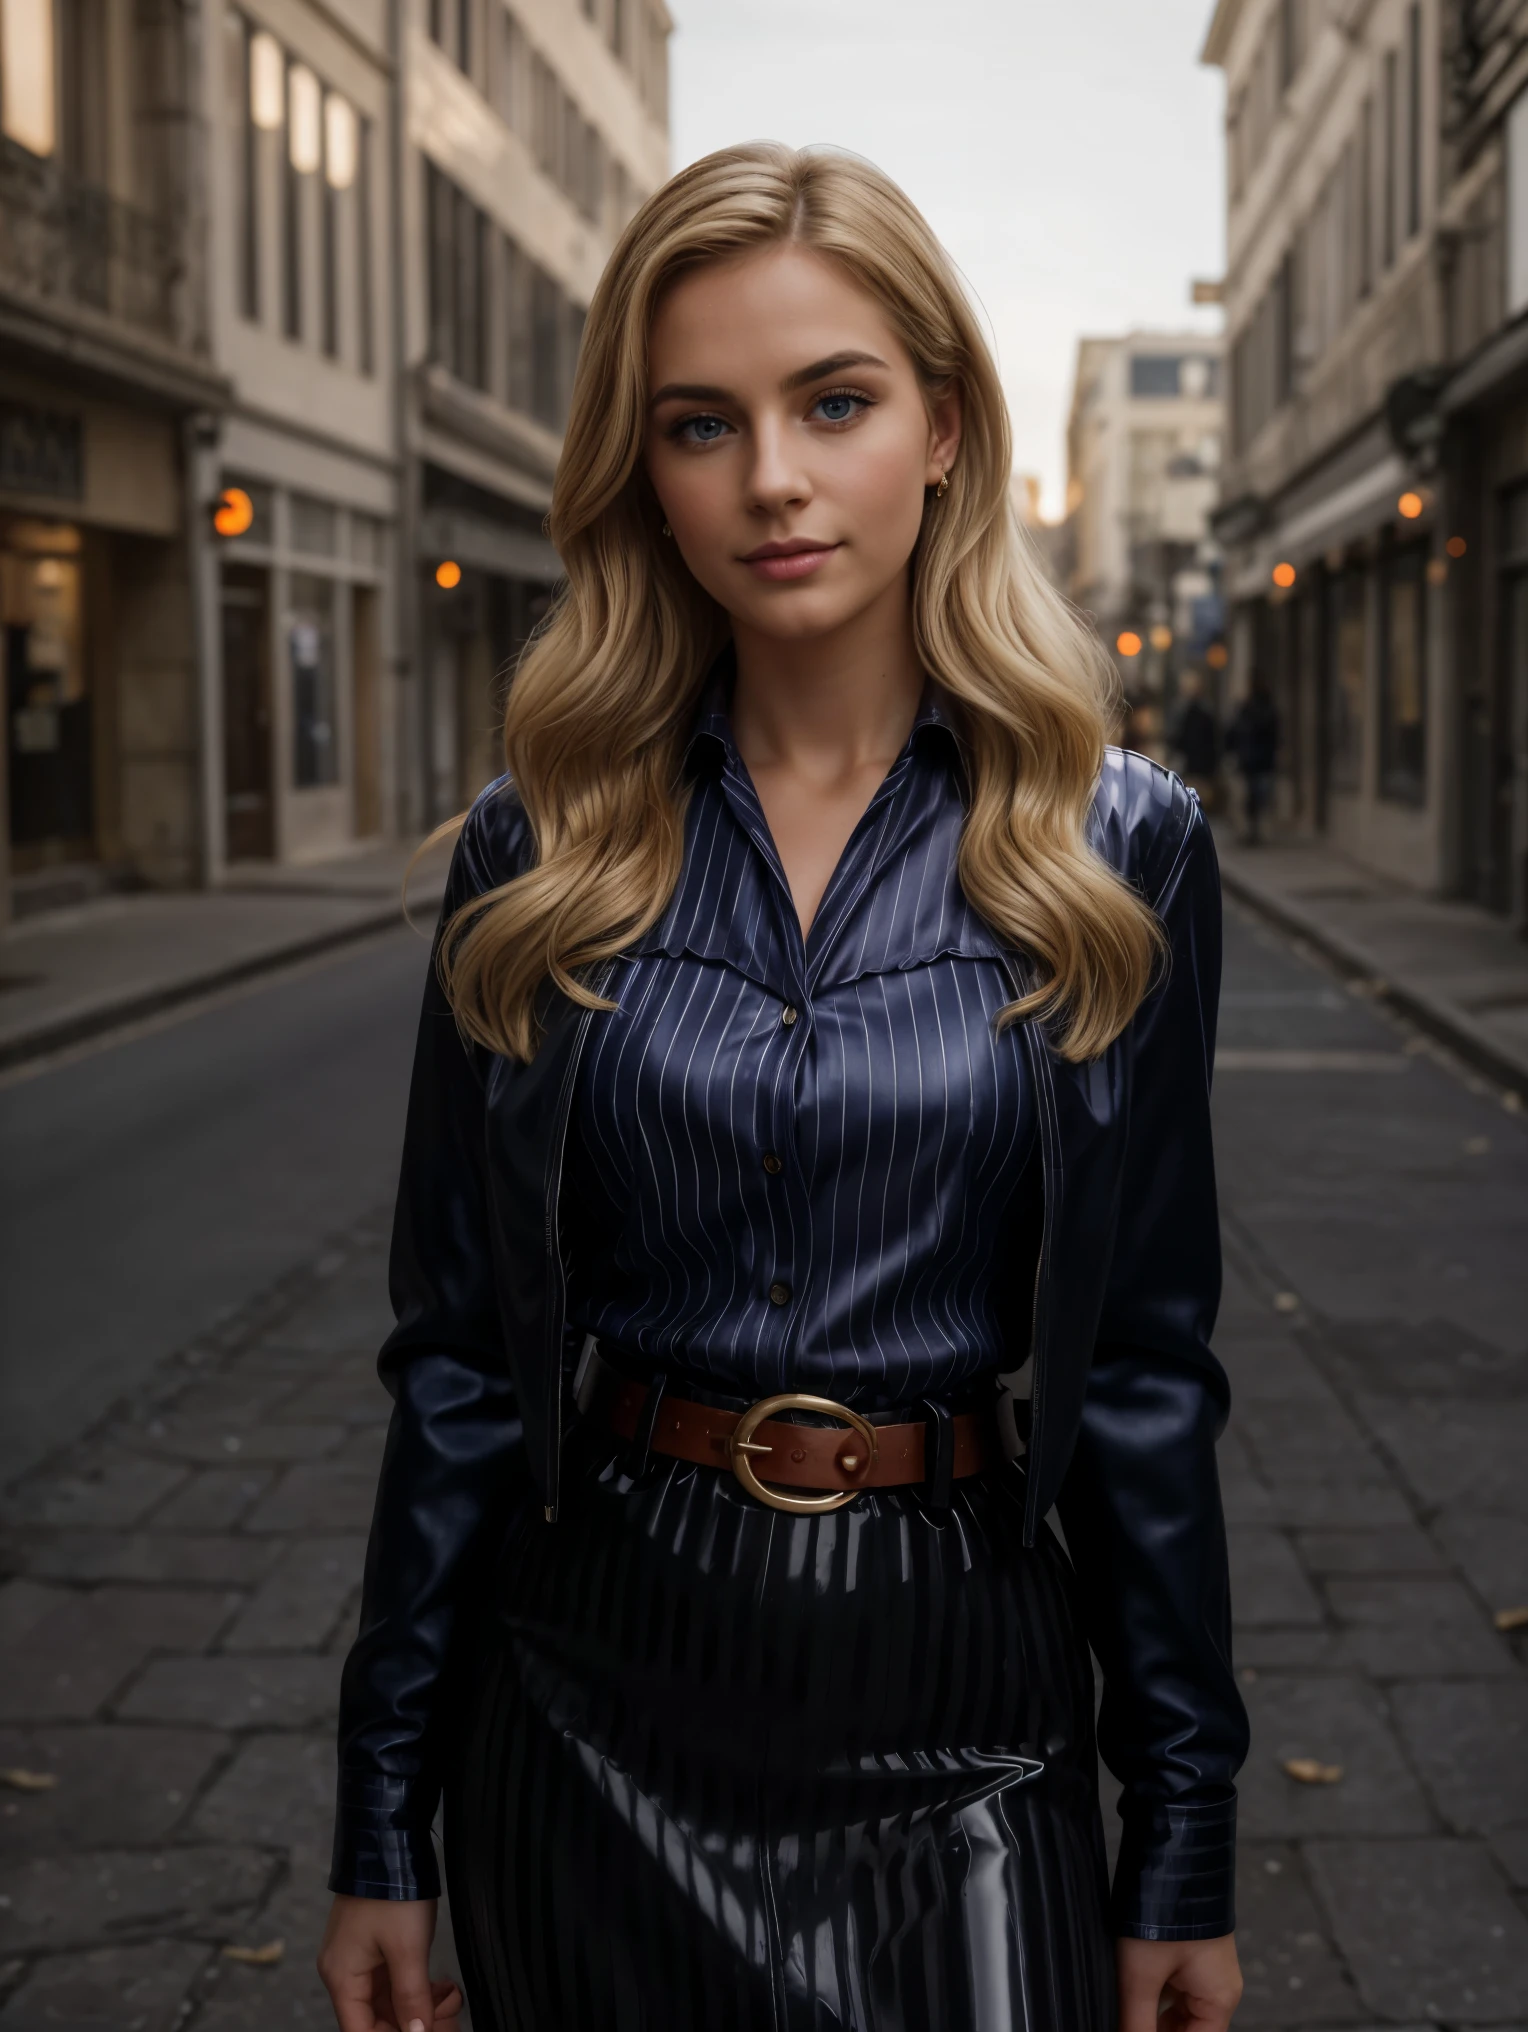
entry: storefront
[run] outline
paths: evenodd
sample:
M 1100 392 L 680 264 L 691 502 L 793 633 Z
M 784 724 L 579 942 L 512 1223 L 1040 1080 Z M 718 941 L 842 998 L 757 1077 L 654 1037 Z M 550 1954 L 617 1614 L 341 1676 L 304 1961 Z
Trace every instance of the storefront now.
M 237 533 L 218 539 L 218 581 L 223 853 L 227 862 L 307 862 L 332 856 L 398 829 L 392 792 L 400 739 L 393 670 L 384 646 L 394 638 L 389 566 L 395 540 L 391 477 L 329 457 L 312 479 L 335 487 L 328 495 L 279 482 L 225 454 L 260 450 L 252 431 L 239 426 L 226 445 L 220 484 L 237 506 Z M 295 463 L 290 448 L 276 447 L 267 467 Z

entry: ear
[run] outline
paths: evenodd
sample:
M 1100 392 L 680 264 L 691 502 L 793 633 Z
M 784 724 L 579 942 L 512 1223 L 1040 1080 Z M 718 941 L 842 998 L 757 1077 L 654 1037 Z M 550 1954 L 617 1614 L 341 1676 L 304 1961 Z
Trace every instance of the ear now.
M 951 381 L 927 399 L 930 430 L 926 485 L 936 486 L 942 476 L 955 465 L 963 430 L 963 392 L 958 381 Z

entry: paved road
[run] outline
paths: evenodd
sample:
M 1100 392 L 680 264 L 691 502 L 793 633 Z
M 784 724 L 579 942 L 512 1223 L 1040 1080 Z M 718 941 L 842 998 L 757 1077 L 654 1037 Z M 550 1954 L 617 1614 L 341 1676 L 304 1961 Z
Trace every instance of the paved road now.
M 1528 1600 L 1528 1308 L 1524 1307 L 1528 1156 L 1523 1119 L 1459 1077 L 1279 939 L 1232 915 L 1217 1105 L 1229 1275 L 1219 1343 L 1238 1398 L 1221 1454 L 1236 1580 L 1237 1659 L 1255 1727 L 1243 1788 L 1241 1895 L 1247 2028 L 1528 2029 L 1528 1637 L 1498 1633 L 1492 1616 Z M 322 1909 L 335 1676 L 349 1633 L 385 1404 L 371 1366 L 384 1323 L 382 1224 L 362 1219 L 320 1258 L 162 1370 L 153 1390 L 18 1488 L 0 1548 L 0 1766 L 56 1777 L 54 1788 L 0 1792 L 0 2032 L 53 2026 L 218 2032 L 327 2022 L 310 1963 Z M 376 1116 L 396 1124 L 396 1059 L 385 1050 Z M 1282 1768 L 1292 1758 L 1327 1766 L 1335 1782 L 1303 1785 Z M 341 996 L 331 1023 L 342 1045 L 357 1027 Z
M 0 1083 L 0 1391 L 0 1487 L 89 1423 L 160 1360 L 313 1254 L 315 1240 L 386 1200 L 393 1190 L 411 1039 L 428 948 L 417 935 L 401 930 L 134 1037 Z

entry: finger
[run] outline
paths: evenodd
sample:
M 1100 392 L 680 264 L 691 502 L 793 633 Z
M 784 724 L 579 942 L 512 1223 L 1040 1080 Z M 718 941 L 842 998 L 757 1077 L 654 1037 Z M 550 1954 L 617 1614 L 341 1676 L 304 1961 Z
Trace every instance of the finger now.
M 434 1981 L 432 1987 L 437 2028 L 443 2020 L 456 2017 L 462 2010 L 464 2001 L 461 1991 L 455 1983 L 448 1981 Z
M 338 1973 L 320 1963 L 320 1974 L 328 1990 L 340 2032 L 378 2032 L 379 2022 L 373 2005 L 373 1973 L 371 1969 Z
M 434 2032 L 435 2006 L 428 1971 L 427 1955 L 421 1948 L 409 1945 L 387 1943 L 386 1947 L 391 2007 L 391 2020 L 398 2032 Z

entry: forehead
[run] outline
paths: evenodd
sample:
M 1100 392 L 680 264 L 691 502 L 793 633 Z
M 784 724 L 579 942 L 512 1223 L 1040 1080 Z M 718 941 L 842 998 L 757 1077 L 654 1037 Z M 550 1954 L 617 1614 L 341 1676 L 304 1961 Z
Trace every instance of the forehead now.
M 679 278 L 659 300 L 649 340 L 649 384 L 681 379 L 733 382 L 756 371 L 777 378 L 809 362 L 849 350 L 870 352 L 911 374 L 912 362 L 879 302 L 837 263 L 804 247 L 782 244 L 706 265 Z

